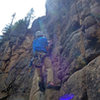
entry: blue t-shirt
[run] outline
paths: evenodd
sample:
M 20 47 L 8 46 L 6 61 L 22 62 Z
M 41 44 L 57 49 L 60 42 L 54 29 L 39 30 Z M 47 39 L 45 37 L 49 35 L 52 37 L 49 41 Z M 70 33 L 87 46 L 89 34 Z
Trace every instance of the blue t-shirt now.
M 47 53 L 47 49 L 45 48 L 49 45 L 48 44 L 47 38 L 43 37 L 40 37 L 38 38 L 33 41 L 33 53 L 35 53 L 35 51 L 42 51 Z

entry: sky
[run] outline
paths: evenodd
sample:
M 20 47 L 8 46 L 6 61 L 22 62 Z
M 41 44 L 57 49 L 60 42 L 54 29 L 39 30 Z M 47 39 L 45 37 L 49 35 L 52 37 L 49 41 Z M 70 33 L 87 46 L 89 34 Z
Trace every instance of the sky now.
M 16 14 L 14 21 L 15 22 L 19 20 L 20 19 L 24 18 L 30 10 L 32 7 L 34 10 L 34 15 L 37 17 L 44 16 L 45 14 L 45 4 L 46 0 L 0 0 L 0 35 L 2 35 L 2 30 L 5 26 L 6 25 L 11 22 L 12 16 L 15 12 Z

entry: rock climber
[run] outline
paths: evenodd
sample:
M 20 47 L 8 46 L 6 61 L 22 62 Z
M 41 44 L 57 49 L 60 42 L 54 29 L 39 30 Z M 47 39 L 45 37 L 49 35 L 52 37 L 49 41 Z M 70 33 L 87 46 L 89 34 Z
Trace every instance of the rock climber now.
M 33 41 L 33 57 L 34 55 L 33 60 L 33 65 L 34 65 L 38 75 L 38 79 L 39 85 L 41 91 L 44 91 L 45 89 L 44 79 L 42 70 L 43 66 L 44 66 L 47 73 L 47 77 L 46 88 L 51 89 L 52 88 L 56 88 L 56 85 L 54 84 L 53 75 L 52 64 L 50 58 L 48 54 L 48 48 L 49 48 L 48 44 L 48 40 L 45 35 L 42 31 L 37 31 L 35 34 L 35 39 Z

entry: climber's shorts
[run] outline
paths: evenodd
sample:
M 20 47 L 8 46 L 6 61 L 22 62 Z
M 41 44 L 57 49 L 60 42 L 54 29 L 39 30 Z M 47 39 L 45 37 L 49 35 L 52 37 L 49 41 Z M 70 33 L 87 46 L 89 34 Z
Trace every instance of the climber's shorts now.
M 41 68 L 43 66 L 44 60 L 47 55 L 47 53 L 43 52 L 36 52 L 34 58 L 33 57 L 34 61 L 33 59 L 33 65 L 37 68 Z

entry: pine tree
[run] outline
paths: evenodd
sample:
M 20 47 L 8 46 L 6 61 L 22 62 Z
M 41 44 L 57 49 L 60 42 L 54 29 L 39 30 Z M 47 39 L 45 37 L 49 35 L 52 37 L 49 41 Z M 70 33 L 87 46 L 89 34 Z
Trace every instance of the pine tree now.
M 32 7 L 25 18 L 26 26 L 29 27 L 32 22 L 34 18 L 34 11 Z
M 11 24 L 7 24 L 2 31 L 3 35 L 6 36 L 4 35 L 9 35 L 10 34 L 13 22 L 16 15 L 16 14 L 15 12 L 12 16 L 12 19 L 10 23 Z

